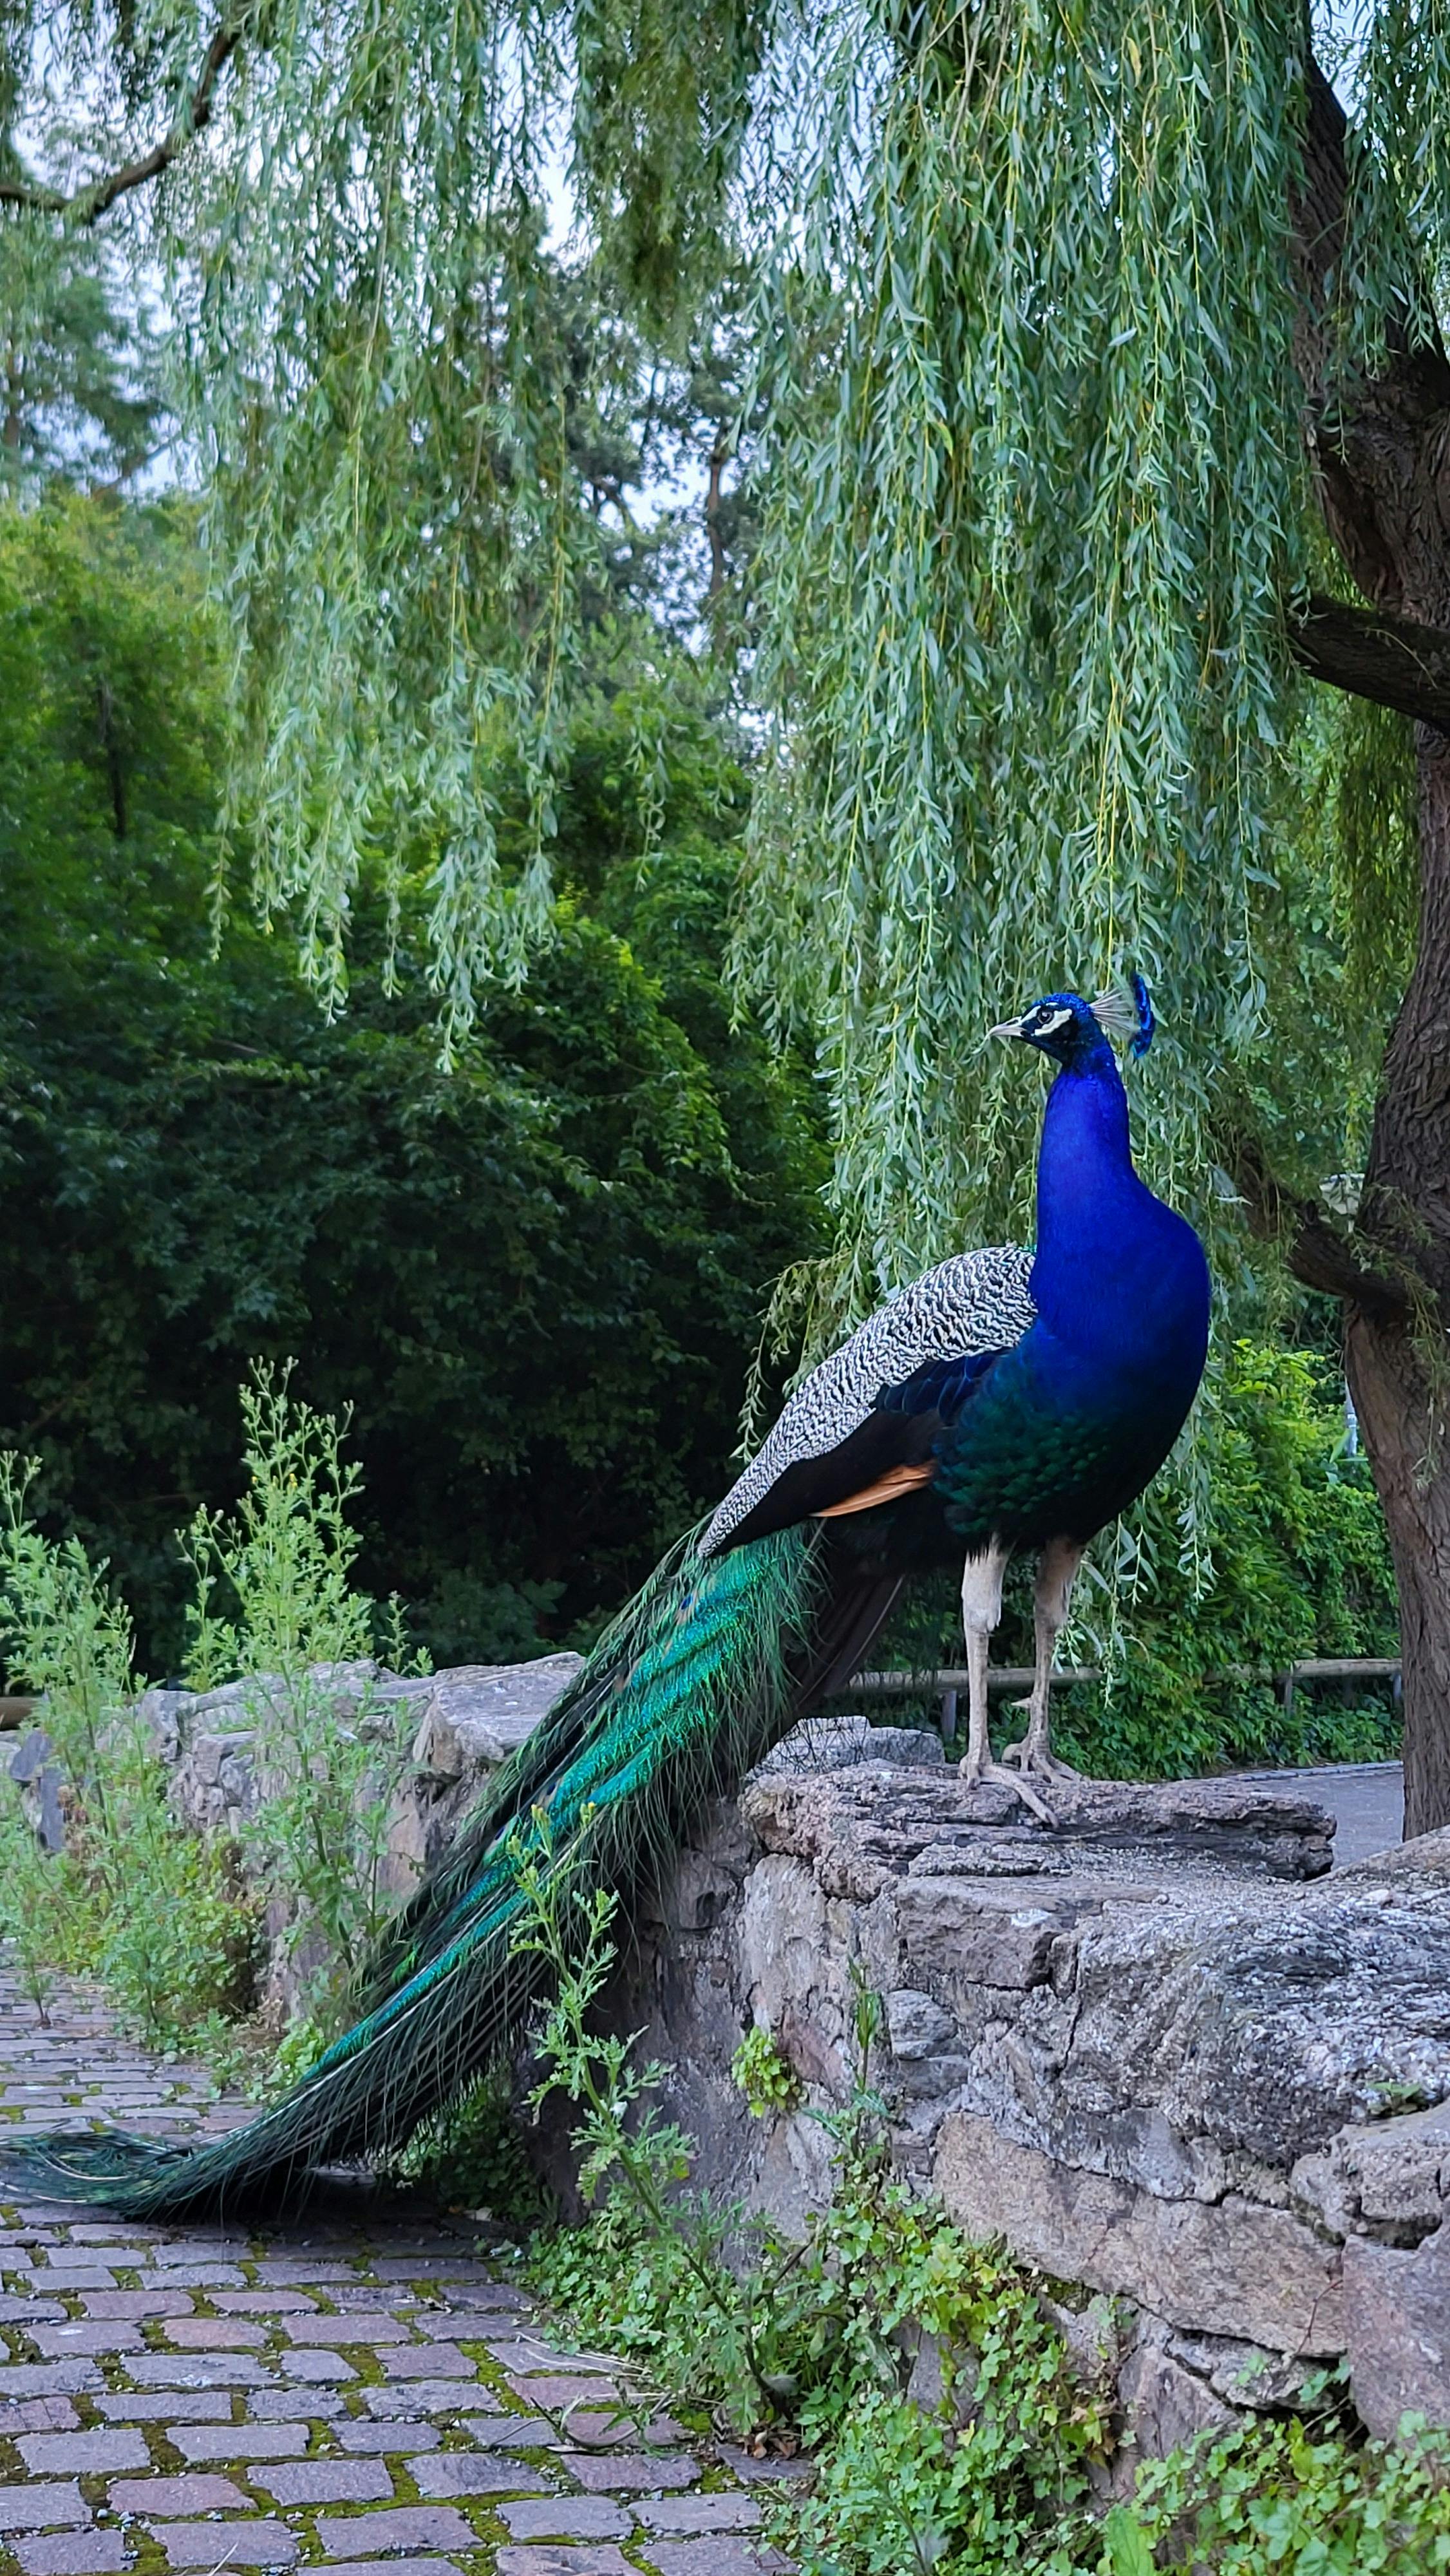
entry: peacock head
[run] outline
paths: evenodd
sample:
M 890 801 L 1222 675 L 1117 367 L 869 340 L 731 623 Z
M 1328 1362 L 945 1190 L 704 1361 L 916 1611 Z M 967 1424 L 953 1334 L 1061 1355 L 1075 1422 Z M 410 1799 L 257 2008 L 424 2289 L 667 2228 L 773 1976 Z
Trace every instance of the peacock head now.
M 1102 1045 L 1105 1032 L 1130 1038 L 1129 1053 L 1136 1059 L 1147 1053 L 1156 1023 L 1148 989 L 1140 974 L 1131 974 L 1126 988 L 1110 991 L 1091 1001 L 1069 990 L 1050 994 L 1031 1006 L 1020 1018 L 999 1024 L 991 1031 L 992 1036 L 1026 1042 L 1069 1069 L 1083 1067 Z

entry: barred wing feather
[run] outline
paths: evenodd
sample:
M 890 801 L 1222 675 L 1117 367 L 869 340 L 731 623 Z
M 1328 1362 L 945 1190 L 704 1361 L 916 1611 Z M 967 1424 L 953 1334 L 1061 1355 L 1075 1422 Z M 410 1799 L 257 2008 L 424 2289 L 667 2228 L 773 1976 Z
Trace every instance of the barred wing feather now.
M 714 1554 L 812 1515 L 848 1508 L 852 1500 L 925 1467 L 941 1418 L 932 1400 L 939 1373 L 974 1356 L 988 1357 L 1015 1346 L 1036 1319 L 1029 1283 L 1034 1254 L 1018 1246 L 997 1246 L 951 1257 L 893 1296 L 796 1388 L 764 1445 L 716 1510 L 702 1539 L 702 1554 Z M 921 1381 L 923 1402 L 894 1405 L 890 1397 L 908 1381 Z

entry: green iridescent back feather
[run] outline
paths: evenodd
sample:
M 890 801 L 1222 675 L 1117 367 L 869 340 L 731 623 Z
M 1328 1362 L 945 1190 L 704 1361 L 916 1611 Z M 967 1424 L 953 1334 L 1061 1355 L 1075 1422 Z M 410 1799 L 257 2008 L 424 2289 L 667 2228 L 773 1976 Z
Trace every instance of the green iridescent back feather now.
M 817 1536 L 795 1529 L 702 1563 L 692 1535 L 673 1551 L 602 1638 L 569 1689 L 500 1773 L 460 1832 L 446 1861 L 418 1890 L 369 1965 L 362 2015 L 279 2104 L 221 2140 L 183 2149 L 115 2133 L 50 2134 L 3 2153 L 8 2173 L 51 2197 L 95 2203 L 147 2220 L 223 2209 L 256 2196 L 297 2198 L 317 2168 L 390 2152 L 520 2038 L 536 1998 L 537 1963 L 512 1951 L 521 1903 L 519 1867 L 530 1860 L 571 1889 L 628 1888 L 669 1851 L 692 1812 L 763 1756 L 796 1712 L 790 1660 L 809 1637 L 820 1594 Z

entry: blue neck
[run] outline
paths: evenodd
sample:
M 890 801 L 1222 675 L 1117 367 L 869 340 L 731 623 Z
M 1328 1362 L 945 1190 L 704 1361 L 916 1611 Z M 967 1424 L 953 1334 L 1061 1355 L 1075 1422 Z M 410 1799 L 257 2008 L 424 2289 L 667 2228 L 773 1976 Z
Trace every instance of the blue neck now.
M 1132 1167 L 1127 1098 L 1114 1055 L 1104 1040 L 1077 1062 L 1058 1071 L 1047 1100 L 1037 1170 L 1037 1260 L 1054 1272 L 1102 1235 L 1105 1219 L 1116 1226 L 1137 1197 L 1151 1198 Z
M 1082 1352 L 1094 1351 L 1104 1362 L 1127 1360 L 1157 1336 L 1152 1310 L 1167 1291 L 1160 1322 L 1176 1344 L 1185 1327 L 1193 1340 L 1206 1322 L 1206 1280 L 1202 1252 L 1192 1229 L 1149 1190 L 1132 1168 L 1127 1097 L 1112 1049 L 1103 1040 L 1058 1073 L 1050 1092 L 1044 1120 L 1037 1179 L 1037 1252 L 1031 1288 L 1040 1313 L 1053 1336 Z

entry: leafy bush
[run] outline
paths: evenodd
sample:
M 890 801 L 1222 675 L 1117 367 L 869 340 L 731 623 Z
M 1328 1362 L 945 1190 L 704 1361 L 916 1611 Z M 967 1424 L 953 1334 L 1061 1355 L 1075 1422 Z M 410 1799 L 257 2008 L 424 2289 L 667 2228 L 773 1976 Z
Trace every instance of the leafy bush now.
M 229 1853 L 182 1830 L 168 1801 L 166 1771 L 138 1707 L 129 1618 L 74 1539 L 55 1546 L 36 1529 L 26 1510 L 32 1469 L 0 1456 L 0 1630 L 11 1669 L 45 1698 L 45 1727 L 68 1789 L 66 1852 L 44 1855 L 15 1803 L 3 1810 L 0 1844 L 16 1873 L 0 1909 L 17 1947 L 31 1997 L 41 2006 L 47 1961 L 102 1976 L 131 2029 L 163 2051 L 220 2045 L 226 2025 L 250 2003 L 256 1927 L 256 1905 L 242 1893 Z
M 0 1926 L 17 1930 L 23 1973 L 39 2005 L 48 1961 L 83 1968 L 102 1977 L 130 2026 L 161 2048 L 198 2047 L 231 2066 L 238 2055 L 230 2027 L 252 2008 L 260 1916 L 267 1897 L 284 1899 L 294 1948 L 318 1934 L 316 1969 L 280 2055 L 297 2072 L 345 2020 L 348 1974 L 392 1905 L 382 1877 L 391 1797 L 406 1763 L 411 1728 L 407 1704 L 384 1699 L 356 1674 L 380 1642 L 401 1653 L 397 1604 L 383 1614 L 354 1580 L 361 1541 L 350 1517 L 361 1476 L 342 1456 L 340 1427 L 293 1396 L 287 1377 L 259 1370 L 242 1394 L 248 1485 L 234 1518 L 198 1513 L 185 1542 L 194 1580 L 189 1681 L 199 1689 L 240 1677 L 262 1795 L 240 1851 L 185 1831 L 168 1799 L 168 1775 L 140 1708 L 129 1617 L 74 1538 L 56 1545 L 35 1529 L 26 1505 L 32 1470 L 0 1457 L 0 1634 L 12 1669 L 45 1696 L 44 1723 L 68 1789 L 66 1853 L 44 1855 L 15 1803 L 0 1801 L 0 1849 L 14 1858 L 14 1899 L 0 1896 Z M 342 1695 L 328 1679 L 337 1665 L 353 1668 Z M 30 1917 L 16 1922 L 24 1890 Z
M 1421 2576 L 1421 2571 L 1450 2568 L 1450 2444 L 1442 2434 L 1408 2422 L 1397 2443 L 1358 2442 L 1337 2419 L 1331 2404 L 1318 2422 L 1270 2423 L 1249 2418 L 1219 2436 L 1208 2436 L 1139 2471 L 1133 2501 L 1107 2515 L 1097 2576 L 1262 2576 L 1270 2568 L 1279 2576 Z
M 1299 1658 L 1397 1654 L 1396 1596 L 1387 1539 L 1367 1460 L 1347 1452 L 1340 1385 L 1331 1369 L 1313 1355 L 1239 1341 L 1227 1354 L 1216 1417 L 1201 1547 L 1189 1555 L 1170 1516 L 1170 1489 L 1149 1489 L 1120 1573 L 1120 1637 L 1103 1636 L 1099 1647 L 1116 1669 L 1110 1690 L 1069 1694 L 1059 1730 L 1062 1749 L 1086 1768 L 1130 1777 L 1318 1761 L 1386 1758 L 1398 1752 L 1398 1723 L 1385 1692 L 1365 1692 L 1351 1708 L 1316 1689 L 1300 1690 L 1287 1713 L 1268 1676 Z

